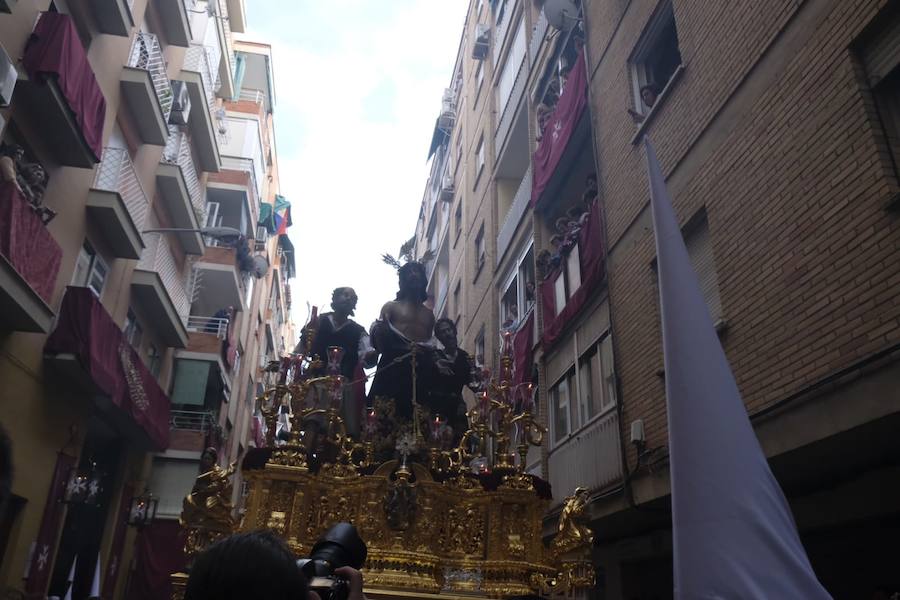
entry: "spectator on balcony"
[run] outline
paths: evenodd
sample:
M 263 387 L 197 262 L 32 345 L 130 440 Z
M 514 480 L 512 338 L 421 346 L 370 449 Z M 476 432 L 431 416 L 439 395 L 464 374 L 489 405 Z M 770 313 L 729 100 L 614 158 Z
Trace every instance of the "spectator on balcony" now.
M 627 109 L 635 123 L 642 123 L 646 116 L 654 106 L 658 98 L 660 91 L 659 87 L 654 83 L 650 83 L 642 86 L 639 90 L 642 106 L 641 113 L 632 109 Z
M 224 334 L 225 328 L 232 319 L 234 315 L 234 306 L 228 306 L 228 307 L 220 309 L 216 312 L 207 324 L 205 329 L 207 333 L 218 334 Z

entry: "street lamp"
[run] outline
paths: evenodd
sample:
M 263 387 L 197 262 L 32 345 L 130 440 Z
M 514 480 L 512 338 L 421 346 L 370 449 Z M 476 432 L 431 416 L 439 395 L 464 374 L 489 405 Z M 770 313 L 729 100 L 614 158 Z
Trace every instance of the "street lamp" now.
M 128 524 L 139 529 L 151 524 L 155 520 L 159 500 L 147 488 L 144 493 L 132 499 L 129 511 Z

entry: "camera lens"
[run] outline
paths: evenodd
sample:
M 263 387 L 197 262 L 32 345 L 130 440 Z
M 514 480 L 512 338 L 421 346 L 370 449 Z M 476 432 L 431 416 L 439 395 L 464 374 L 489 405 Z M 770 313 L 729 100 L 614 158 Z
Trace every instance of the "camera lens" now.
M 367 547 L 360 537 L 356 528 L 350 523 L 343 522 L 335 525 L 327 531 L 323 537 L 315 544 L 309 558 L 314 562 L 324 562 L 330 565 L 332 570 L 344 566 L 349 566 L 355 569 L 361 569 L 367 556 Z

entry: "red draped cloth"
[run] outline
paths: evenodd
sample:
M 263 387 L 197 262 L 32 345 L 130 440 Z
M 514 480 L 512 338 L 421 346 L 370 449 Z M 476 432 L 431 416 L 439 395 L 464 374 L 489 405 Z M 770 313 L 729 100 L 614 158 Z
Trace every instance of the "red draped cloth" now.
M 63 523 L 62 519 L 65 506 L 62 502 L 66 487 L 68 477 L 72 468 L 76 466 L 77 462 L 76 458 L 66 454 L 59 453 L 45 504 L 39 531 L 28 565 L 28 575 L 25 584 L 25 597 L 29 599 L 45 599 L 50 579 L 60 529 Z
M 581 285 L 569 298 L 561 311 L 557 315 L 554 290 L 554 284 L 557 278 L 563 276 L 564 263 L 552 272 L 540 283 L 539 288 L 544 318 L 543 322 L 544 326 L 541 341 L 544 348 L 548 349 L 555 344 L 570 321 L 581 311 L 590 295 L 602 282 L 605 274 L 605 267 L 603 259 L 602 228 L 600 217 L 599 200 L 592 204 L 586 223 L 579 233 L 578 243 L 581 277 Z
M 31 79 L 37 81 L 43 78 L 54 77 L 72 112 L 86 142 L 93 152 L 96 162 L 100 159 L 102 148 L 102 137 L 106 105 L 105 99 L 95 77 L 71 16 L 61 13 L 43 11 L 26 45 L 22 63 Z
M 133 485 L 127 482 L 124 487 L 120 502 L 119 510 L 116 516 L 112 545 L 106 565 L 106 570 L 102 586 L 102 598 L 113 598 L 116 582 L 123 566 L 122 557 L 127 529 L 127 523 L 134 493 Z
M 183 550 L 185 540 L 183 531 L 177 520 L 155 521 L 142 531 L 136 540 L 136 553 L 135 570 L 125 597 L 131 600 L 170 600 L 172 596 L 171 574 L 186 571 L 187 561 Z
M 51 300 L 62 258 L 62 250 L 41 220 L 12 182 L 5 182 L 0 185 L 0 252 L 40 297 L 49 304 Z
M 111 399 L 113 405 L 143 430 L 154 447 L 159 450 L 167 449 L 169 441 L 170 400 L 134 350 L 127 342 L 122 331 L 89 288 L 68 287 L 59 312 L 57 326 L 46 341 L 45 354 L 74 354 L 97 388 Z
M 542 133 L 542 138 L 533 155 L 533 179 L 531 205 L 535 205 L 549 182 L 576 127 L 587 104 L 587 81 L 584 52 L 578 54 L 577 60 L 569 76 L 562 94 Z
M 513 337 L 513 386 L 531 382 L 532 376 L 534 349 L 534 318 L 535 312 L 533 310 L 526 320 Z

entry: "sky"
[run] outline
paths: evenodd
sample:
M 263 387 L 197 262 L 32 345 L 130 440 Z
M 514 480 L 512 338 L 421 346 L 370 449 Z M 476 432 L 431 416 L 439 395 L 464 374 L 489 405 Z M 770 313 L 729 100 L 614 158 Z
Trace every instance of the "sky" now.
M 272 44 L 276 98 L 274 117 L 282 196 L 292 203 L 293 227 L 288 231 L 296 250 L 297 273 L 292 285 L 293 319 L 300 325 L 306 321 L 308 301 L 322 312 L 329 310 L 331 291 L 338 286 L 354 286 L 359 298 L 355 319 L 367 328 L 397 291 L 397 271 L 380 260 L 384 252 L 396 255 L 401 244 L 415 233 L 416 222 L 427 178 L 427 154 L 444 87 L 449 87 L 468 0 L 331 0 L 327 2 L 304 0 L 246 0 L 248 30 L 240 38 Z

